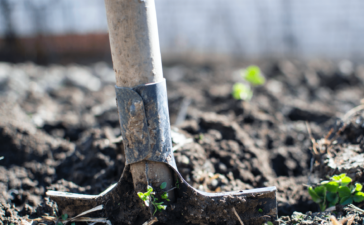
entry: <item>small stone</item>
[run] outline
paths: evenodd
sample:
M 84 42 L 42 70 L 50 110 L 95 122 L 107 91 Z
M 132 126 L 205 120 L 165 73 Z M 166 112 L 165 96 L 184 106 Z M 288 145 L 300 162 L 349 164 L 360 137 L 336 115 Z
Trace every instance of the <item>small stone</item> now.
M 221 163 L 219 163 L 219 169 L 221 172 L 222 173 L 226 173 L 227 171 L 227 166 L 225 164 Z
M 181 161 L 182 163 L 188 165 L 190 162 L 189 158 L 187 156 L 183 155 L 182 154 Z
M 218 186 L 219 182 L 217 179 L 215 179 L 211 181 L 211 185 L 214 189 L 215 188 Z

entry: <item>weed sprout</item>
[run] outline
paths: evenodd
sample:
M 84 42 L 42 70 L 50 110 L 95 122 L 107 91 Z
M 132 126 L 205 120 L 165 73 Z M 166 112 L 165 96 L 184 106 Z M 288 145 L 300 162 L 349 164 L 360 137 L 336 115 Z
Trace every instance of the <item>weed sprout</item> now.
M 319 185 L 314 188 L 311 186 L 307 189 L 313 201 L 319 204 L 321 211 L 324 211 L 327 207 L 331 207 L 337 205 L 337 204 L 346 205 L 353 203 L 353 201 L 357 203 L 364 201 L 364 194 L 362 191 L 363 186 L 359 183 L 355 183 L 355 185 L 351 184 L 352 180 L 351 178 L 347 176 L 344 172 L 343 174 L 337 175 L 332 176 L 329 181 L 322 181 Z
M 244 70 L 241 71 L 241 75 L 246 82 L 244 83 L 239 83 L 241 82 L 236 83 L 233 85 L 232 96 L 237 100 L 243 100 L 248 101 L 252 98 L 253 94 L 253 88 L 257 86 L 263 85 L 265 83 L 265 79 L 260 70 L 259 67 L 255 66 L 250 66 Z
M 153 192 L 153 188 L 152 187 L 148 185 L 147 188 L 147 192 L 143 193 L 142 192 L 138 192 L 137 194 L 141 200 L 143 200 L 145 205 L 148 207 L 149 207 L 150 203 L 154 206 L 155 212 L 154 210 L 153 216 L 157 211 L 159 212 L 163 210 L 166 210 L 167 206 L 165 205 L 161 205 L 165 202 L 157 202 L 158 200 L 159 199 L 155 197 L 155 192 Z M 167 192 L 163 192 L 161 196 L 161 198 L 167 201 L 171 201 L 168 198 L 168 194 Z M 167 184 L 168 183 L 164 182 L 160 185 L 160 189 L 162 189 L 162 190 L 166 188 Z

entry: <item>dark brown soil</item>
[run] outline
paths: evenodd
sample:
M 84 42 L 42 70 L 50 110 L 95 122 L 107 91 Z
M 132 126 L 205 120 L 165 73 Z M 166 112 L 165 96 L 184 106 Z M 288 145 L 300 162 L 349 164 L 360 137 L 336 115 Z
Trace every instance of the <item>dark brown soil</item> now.
M 358 182 L 364 182 L 363 169 L 364 159 L 364 115 L 353 113 L 344 124 L 339 118 L 358 104 L 363 97 L 364 66 L 322 61 L 302 62 L 279 61 L 258 63 L 267 78 L 266 84 L 255 89 L 251 102 L 238 101 L 231 97 L 231 87 L 240 77 L 234 70 L 248 65 L 231 65 L 220 63 L 204 65 L 193 64 L 189 65 L 176 64 L 165 66 L 164 72 L 167 82 L 170 115 L 174 133 L 173 140 L 175 146 L 192 139 L 174 152 L 179 171 L 188 183 L 197 189 L 209 192 L 221 192 L 271 186 L 277 186 L 278 212 L 281 220 L 288 224 L 308 221 L 312 224 L 322 223 L 308 212 L 319 212 L 319 206 L 311 200 L 307 192 L 307 186 L 334 174 L 345 172 Z M 22 219 L 39 217 L 45 214 L 53 217 L 55 205 L 44 198 L 46 189 L 88 194 L 98 194 L 120 179 L 125 163 L 115 99 L 112 69 L 105 64 L 99 63 L 88 67 L 76 66 L 63 67 L 59 66 L 40 67 L 32 64 L 0 64 L 0 155 L 5 157 L 0 162 L 0 224 L 18 223 Z M 333 127 L 334 131 L 329 138 L 336 141 L 330 151 L 323 151 L 318 155 L 314 155 L 305 122 L 311 127 L 313 137 L 318 140 L 324 138 Z M 125 217 L 125 224 L 139 224 L 140 216 Z M 302 212 L 306 215 L 297 222 L 294 211 Z M 356 220 L 360 224 L 362 219 L 358 214 Z M 237 220 L 228 224 L 240 224 Z M 188 221 L 178 221 L 179 225 Z M 139 210 L 133 208 L 133 214 Z M 340 214 L 345 216 L 346 211 Z

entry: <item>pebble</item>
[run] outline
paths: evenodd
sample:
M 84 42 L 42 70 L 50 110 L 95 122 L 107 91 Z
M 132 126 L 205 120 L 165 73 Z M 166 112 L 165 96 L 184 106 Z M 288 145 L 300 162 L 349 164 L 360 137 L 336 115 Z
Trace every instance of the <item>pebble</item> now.
M 220 169 L 221 173 L 226 173 L 227 171 L 227 166 L 225 164 L 221 163 L 219 163 L 218 167 L 219 165 L 219 171 Z
M 182 155 L 181 160 L 182 163 L 187 165 L 190 164 L 190 161 L 188 157 L 184 155 Z
M 214 189 L 215 188 L 218 186 L 219 182 L 217 179 L 215 179 L 211 181 L 211 185 Z

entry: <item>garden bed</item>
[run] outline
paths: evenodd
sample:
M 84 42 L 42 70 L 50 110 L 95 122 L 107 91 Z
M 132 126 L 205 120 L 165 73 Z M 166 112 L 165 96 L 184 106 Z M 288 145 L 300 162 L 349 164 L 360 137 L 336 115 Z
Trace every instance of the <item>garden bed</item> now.
M 179 171 L 188 183 L 197 189 L 209 192 L 221 192 L 271 186 L 277 186 L 277 201 L 280 220 L 289 223 L 300 222 L 318 224 L 331 218 L 326 214 L 312 214 L 320 211 L 318 205 L 312 201 L 307 191 L 307 186 L 312 185 L 334 174 L 346 173 L 357 182 L 364 182 L 363 170 L 364 120 L 360 110 L 353 113 L 345 114 L 358 105 L 363 97 L 364 66 L 343 62 L 312 61 L 308 62 L 273 61 L 258 63 L 266 78 L 266 84 L 256 88 L 250 102 L 235 100 L 231 95 L 232 85 L 240 79 L 238 69 L 248 65 L 231 65 L 220 63 L 199 65 L 195 64 L 171 64 L 164 68 L 167 85 L 174 144 L 176 148 L 174 153 Z M 5 157 L 0 163 L 0 223 L 7 224 L 19 222 L 21 218 L 36 218 L 47 213 L 53 215 L 53 203 L 44 199 L 46 189 L 88 194 L 98 194 L 119 180 L 125 163 L 115 100 L 113 71 L 106 63 L 99 63 L 88 66 L 56 66 L 40 67 L 30 63 L 13 65 L 0 63 L 0 155 Z M 326 138 L 332 140 L 330 149 L 320 149 L 318 155 L 314 152 L 306 122 L 313 138 L 318 141 Z M 336 209 L 336 217 L 345 216 L 348 210 Z M 354 223 L 361 223 L 363 219 L 357 211 Z M 296 211 L 304 214 L 292 214 Z

